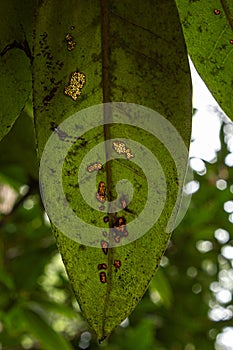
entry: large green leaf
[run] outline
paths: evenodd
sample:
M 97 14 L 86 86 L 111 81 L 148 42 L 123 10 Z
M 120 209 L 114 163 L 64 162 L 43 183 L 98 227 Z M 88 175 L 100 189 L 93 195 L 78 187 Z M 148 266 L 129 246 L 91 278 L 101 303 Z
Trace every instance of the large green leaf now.
M 182 23 L 187 46 L 189 54 L 198 72 L 217 101 L 226 114 L 233 120 L 233 100 L 232 96 L 233 82 L 233 71 L 232 67 L 233 49 L 233 2 L 230 0 L 222 0 L 212 1 L 198 0 L 193 1 L 187 0 L 176 0 Z
M 1 126 L 0 131 L 0 140 L 9 132 L 14 122 L 21 112 L 25 104 L 31 89 L 31 70 L 30 65 L 32 57 L 31 50 L 33 10 L 36 0 L 29 0 L 23 1 L 15 0 L 11 1 L 1 0 L 0 5 L 1 20 L 0 23 L 0 100 L 1 104 L 0 115 L 0 122 Z
M 37 18 L 33 66 L 35 122 L 39 156 L 43 154 L 41 169 L 41 185 L 45 206 L 54 225 L 53 229 L 73 288 L 83 313 L 99 340 L 104 339 L 133 310 L 145 291 L 158 266 L 171 234 L 166 228 L 175 204 L 179 204 L 180 196 L 178 185 L 182 186 L 188 154 L 180 153 L 179 137 L 173 137 L 169 120 L 181 135 L 186 145 L 189 146 L 191 123 L 191 86 L 187 55 L 176 6 L 173 0 L 136 2 L 132 0 L 121 1 L 62 1 L 49 0 L 42 1 Z M 131 152 L 136 156 L 130 160 L 123 154 L 110 161 L 103 160 L 103 167 L 94 179 L 84 165 L 95 146 L 109 139 L 132 142 Z M 117 199 L 116 184 L 123 179 L 129 179 L 134 188 L 133 200 L 116 213 L 108 214 L 109 223 L 102 220 L 110 210 L 111 201 Z M 129 236 L 121 239 L 120 243 L 113 242 L 112 227 L 122 215 L 127 221 L 127 229 L 142 212 L 144 216 L 138 223 L 140 238 L 133 240 L 135 232 L 129 230 Z M 71 217 L 67 216 L 64 200 L 57 189 L 59 178 L 58 164 L 62 164 L 60 157 L 64 152 L 65 156 L 63 167 L 63 188 L 72 211 Z M 75 83 L 70 91 L 71 96 L 66 94 L 71 75 L 75 71 L 82 79 L 85 73 L 86 84 L 79 83 L 80 96 L 74 100 Z M 107 209 L 100 210 L 95 195 L 101 181 L 105 181 Z M 89 109 L 85 108 L 106 102 L 131 102 L 145 106 L 141 118 L 136 114 L 142 111 L 134 105 L 113 105 L 112 115 L 107 114 L 109 105 L 99 105 Z M 142 211 L 146 204 L 149 187 L 146 180 L 151 177 L 155 184 L 152 192 L 158 196 L 154 204 L 150 204 L 146 213 Z M 86 232 L 81 224 L 72 226 L 72 215 L 79 217 L 94 231 L 92 244 L 90 233 Z M 78 111 L 79 120 L 72 119 L 72 126 L 76 134 L 63 125 L 57 126 Z M 103 230 L 110 231 L 109 244 L 116 244 L 104 252 L 101 248 L 101 241 L 109 239 L 102 235 Z M 158 214 L 157 209 L 163 212 L 152 228 L 143 237 L 141 231 Z M 98 157 L 102 158 L 114 151 L 109 140 Z M 64 225 L 62 231 L 50 211 L 50 203 Z M 149 107 L 154 118 L 148 126 L 147 112 Z M 164 204 L 160 207 L 159 196 L 167 192 Z M 147 175 L 137 164 L 138 159 L 147 168 Z M 80 187 L 86 185 L 86 201 L 82 196 Z M 152 110 L 158 111 L 164 118 L 157 120 Z M 54 132 L 51 142 L 44 148 L 53 128 Z M 181 160 L 181 169 L 176 169 L 176 158 Z M 147 152 L 152 155 L 152 161 L 146 161 Z M 78 171 L 84 169 L 80 180 Z M 94 208 L 88 203 L 89 198 L 93 202 Z M 165 181 L 159 170 L 163 169 Z M 95 122 L 99 117 L 103 124 Z M 127 194 L 121 189 L 127 201 Z M 115 266 L 119 260 L 122 266 Z M 173 140 L 167 150 L 169 140 Z M 135 153 L 136 141 L 139 145 Z M 90 158 L 93 162 L 98 160 Z

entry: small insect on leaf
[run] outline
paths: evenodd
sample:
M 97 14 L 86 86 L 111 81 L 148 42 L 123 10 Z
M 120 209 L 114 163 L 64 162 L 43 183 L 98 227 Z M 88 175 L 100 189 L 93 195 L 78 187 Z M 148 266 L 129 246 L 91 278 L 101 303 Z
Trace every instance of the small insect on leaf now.
M 106 270 L 107 269 L 107 265 L 104 263 L 100 263 L 102 264 L 98 264 L 98 270 L 104 270 L 102 269 Z
M 119 271 L 118 270 L 121 266 L 121 261 L 119 260 L 114 260 L 114 262 L 115 272 Z
M 101 244 L 102 250 L 105 255 L 109 254 L 108 253 L 108 242 L 107 242 L 103 240 L 102 239 Z
M 215 15 L 219 15 L 220 14 L 220 10 L 218 9 L 214 9 L 214 13 Z
M 96 196 L 97 200 L 101 202 L 102 203 L 106 202 L 105 201 L 105 183 L 102 181 L 101 181 L 98 186 L 98 193 L 97 191 Z
M 110 217 L 106 216 L 103 218 L 103 220 L 105 223 L 109 222 L 109 218 Z
M 120 268 L 121 266 L 121 261 L 119 260 L 114 260 L 114 265 L 116 268 Z
M 106 283 L 107 281 L 106 277 L 106 273 L 104 272 L 100 272 L 99 277 L 100 275 L 100 282 L 102 283 Z

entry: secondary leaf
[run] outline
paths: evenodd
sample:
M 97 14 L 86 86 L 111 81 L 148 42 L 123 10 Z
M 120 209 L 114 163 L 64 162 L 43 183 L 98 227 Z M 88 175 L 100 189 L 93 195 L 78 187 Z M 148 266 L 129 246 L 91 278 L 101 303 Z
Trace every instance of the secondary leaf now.
M 21 112 L 25 104 L 31 89 L 31 73 L 30 62 L 32 57 L 30 47 L 31 44 L 33 11 L 35 1 L 30 0 L 22 1 L 17 0 L 11 1 L 2 0 L 0 4 L 1 21 L 0 22 L 0 100 L 1 104 L 0 117 L 1 128 L 0 129 L 0 140 L 9 132 L 14 122 Z
M 187 46 L 189 54 L 198 72 L 217 101 L 226 114 L 233 120 L 233 100 L 232 96 L 233 80 L 232 58 L 233 58 L 233 2 L 229 0 L 204 1 L 206 0 L 193 1 L 185 0 L 176 0 L 182 23 Z
M 53 230 L 74 291 L 83 313 L 101 341 L 133 310 L 145 291 L 158 266 L 170 236 L 166 228 L 178 196 L 178 204 L 180 199 L 178 185 L 182 186 L 188 156 L 180 153 L 178 136 L 169 150 L 168 143 L 173 137 L 168 120 L 175 126 L 187 146 L 189 145 L 191 124 L 191 85 L 186 50 L 175 3 L 171 0 L 151 2 L 117 1 L 80 1 L 58 2 L 54 0 L 42 1 L 37 18 L 33 65 L 35 122 L 39 156 L 43 154 L 41 170 L 41 186 L 44 202 L 53 223 Z M 119 229 L 121 216 L 129 228 L 147 204 L 148 186 L 147 178 L 152 178 L 155 184 L 152 191 L 157 196 L 155 202 L 150 204 L 142 218 L 138 222 L 139 232 L 162 211 L 159 221 L 143 236 L 132 242 L 135 232 L 129 229 L 128 237 L 115 238 L 115 247 L 100 249 L 104 239 L 112 243 L 113 237 L 108 238 L 108 232 L 125 232 L 124 225 Z M 62 164 L 58 158 L 65 152 L 66 157 L 63 166 L 63 188 L 72 211 L 84 222 L 89 223 L 90 232 L 84 232 L 82 225 L 71 225 L 72 220 L 66 213 L 65 202 L 57 188 L 59 181 L 58 164 Z M 155 117 L 147 126 L 147 110 L 139 117 L 140 108 L 130 105 L 121 110 L 122 105 L 113 105 L 112 115 L 107 114 L 107 106 L 95 105 L 114 101 L 131 102 L 156 110 L 165 118 L 161 125 Z M 97 173 L 88 168 L 88 158 L 93 163 L 98 161 L 91 153 L 95 146 L 107 140 L 105 149 L 99 152 L 98 158 L 103 158 L 103 168 Z M 132 202 L 121 186 L 120 194 L 125 196 L 117 197 L 116 184 L 123 179 L 129 179 L 134 188 Z M 82 117 L 71 122 L 76 134 L 58 125 L 79 110 Z M 52 152 L 43 151 L 52 129 L 54 130 L 53 141 L 58 142 Z M 56 227 L 57 223 L 49 209 L 51 203 L 64 226 L 64 231 Z M 109 213 L 112 200 L 123 203 L 119 213 Z M 183 170 L 176 168 L 175 158 L 180 159 L 183 165 Z M 95 198 L 97 190 L 104 198 L 103 205 Z M 111 153 L 119 155 L 117 159 L 104 158 Z M 81 192 L 82 184 L 86 186 L 85 201 Z M 166 193 L 165 203 L 160 202 L 160 195 Z M 120 148 L 128 145 L 129 149 L 125 149 L 124 154 L 120 154 Z M 94 226 L 95 231 L 93 240 L 90 233 Z M 96 126 L 96 119 L 100 117 L 102 122 Z M 79 169 L 85 169 L 80 179 Z M 148 163 L 147 154 L 153 155 Z M 144 164 L 148 173 L 142 172 Z M 140 160 L 143 167 L 136 164 Z M 95 172 L 97 178 L 92 181 Z M 181 174 L 178 182 L 179 169 Z M 161 168 L 165 175 L 163 179 Z
M 34 178 L 38 178 L 38 162 L 36 152 L 35 142 L 34 138 L 33 121 L 24 110 L 15 123 L 8 135 L 4 138 L 0 144 L 0 161 L 2 165 L 1 170 L 3 171 L 5 167 L 12 165 L 22 165 L 29 175 Z
M 25 326 L 26 330 L 30 332 L 39 342 L 42 346 L 44 350 L 72 350 L 73 348 L 72 347 L 65 338 L 60 335 L 59 333 L 55 332 L 45 320 L 35 312 L 29 309 L 24 308 L 24 318 Z

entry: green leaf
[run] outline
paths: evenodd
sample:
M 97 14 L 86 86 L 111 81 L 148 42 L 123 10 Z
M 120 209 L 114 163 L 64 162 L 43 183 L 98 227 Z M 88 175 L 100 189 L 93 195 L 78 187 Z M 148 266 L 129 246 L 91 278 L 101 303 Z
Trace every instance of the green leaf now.
M 23 111 L 15 123 L 8 135 L 4 138 L 0 144 L 0 156 L 1 168 L 3 172 L 5 167 L 20 165 L 33 178 L 38 179 L 38 162 L 34 137 L 34 133 L 33 122 L 29 115 L 24 111 Z
M 101 342 L 133 310 L 146 290 L 167 245 L 170 235 L 167 225 L 172 214 L 174 219 L 180 199 L 179 183 L 182 187 L 188 155 L 181 155 L 178 136 L 169 151 L 165 148 L 173 138 L 170 121 L 181 135 L 186 145 L 189 146 L 191 123 L 191 83 L 186 50 L 175 2 L 171 0 L 152 2 L 148 0 L 142 2 L 128 1 L 103 1 L 99 2 L 83 1 L 58 2 L 54 0 L 41 2 L 37 18 L 34 53 L 33 72 L 35 121 L 39 157 L 43 156 L 40 170 L 41 188 L 45 206 L 53 224 L 53 230 L 73 288 L 83 314 Z M 109 139 L 122 140 L 122 138 L 137 142 L 137 152 L 135 143 L 129 146 L 135 157 L 130 160 L 123 155 L 110 161 L 103 160 L 103 169 L 98 172 L 94 180 L 88 172 L 85 158 L 95 146 Z M 147 176 L 155 182 L 156 203 L 150 204 L 136 228 L 140 238 L 133 240 L 136 234 L 133 230 L 117 244 L 110 236 L 109 242 L 113 245 L 108 250 L 101 249 L 101 241 L 105 239 L 102 227 L 111 233 L 118 230 L 111 228 L 122 215 L 128 224 L 139 216 L 146 204 L 149 188 Z M 116 184 L 123 179 L 129 179 L 135 189 L 132 200 L 116 214 L 109 213 L 109 223 L 102 221 L 107 214 L 102 211 L 95 197 L 100 182 L 104 181 L 106 185 L 106 197 L 108 205 L 117 198 Z M 70 87 L 71 97 L 65 93 L 73 72 L 85 74 L 86 84 L 80 88 L 77 101 Z M 142 119 L 136 117 L 140 110 L 137 105 L 127 105 L 130 118 L 119 110 L 122 105 L 113 105 L 111 119 L 101 104 L 116 101 L 129 102 L 144 106 Z M 71 217 L 66 215 L 65 201 L 60 192 L 57 165 L 63 163 L 63 188 L 72 212 Z M 75 133 L 58 125 L 79 110 L 81 118 L 72 122 Z M 154 118 L 146 127 L 146 112 L 156 110 L 162 115 L 162 126 Z M 73 215 L 90 224 L 89 229 L 95 231 L 93 236 L 82 228 L 82 224 L 72 225 Z M 143 230 L 158 214 L 161 208 L 162 213 L 158 221 L 143 234 Z M 45 145 L 51 133 L 51 129 L 55 131 L 52 138 L 56 144 L 53 150 L 49 149 L 52 143 Z M 50 210 L 50 203 L 64 226 L 62 230 Z M 105 151 L 115 153 L 110 142 L 105 142 Z M 151 162 L 144 161 L 146 148 L 152 156 Z M 181 169 L 176 169 L 175 157 L 183 161 Z M 79 187 L 84 184 L 87 198 L 84 200 Z M 144 174 L 138 165 L 139 160 L 149 173 Z M 79 179 L 79 168 L 83 165 L 83 178 Z M 158 198 L 166 192 L 166 198 L 163 204 Z M 96 126 L 96 119 L 99 115 L 103 123 Z M 66 160 L 61 162 L 59 158 L 64 152 Z M 88 125 L 89 129 L 80 135 L 80 131 Z M 89 198 L 94 204 L 94 209 L 88 202 Z M 151 130 L 158 132 L 156 138 Z M 164 179 L 159 169 L 163 169 Z M 94 163 L 98 159 L 90 158 Z
M 21 112 L 25 104 L 31 90 L 31 62 L 32 56 L 30 47 L 32 39 L 32 28 L 33 10 L 36 0 L 27 0 L 22 2 L 18 0 L 10 1 L 11 2 L 4 0 L 0 2 L 1 23 L 0 24 L 0 100 L 1 104 L 0 117 L 1 128 L 0 129 L 0 140 L 9 132 L 14 122 Z
M 24 311 L 24 315 L 25 327 L 27 330 L 29 332 L 38 340 L 44 350 L 71 350 L 73 349 L 69 342 L 68 341 L 58 333 L 54 331 L 46 321 L 40 316 L 35 312 L 29 309 L 25 309 Z
M 160 268 L 154 277 L 151 281 L 150 286 L 150 290 L 151 292 L 155 291 L 158 293 L 163 305 L 167 308 L 169 308 L 172 302 L 172 290 L 168 280 L 162 268 Z
M 150 319 L 144 319 L 134 328 L 128 327 L 127 333 L 119 339 L 120 349 L 135 349 L 146 350 L 150 349 L 152 350 L 158 348 L 154 346 L 154 321 Z
M 183 0 L 176 0 L 183 27 L 183 29 L 189 54 L 198 72 L 217 101 L 229 118 L 233 119 L 233 101 L 232 97 L 233 77 L 232 63 L 233 51 L 233 3 L 229 0 L 208 1 L 202 0 L 195 1 Z

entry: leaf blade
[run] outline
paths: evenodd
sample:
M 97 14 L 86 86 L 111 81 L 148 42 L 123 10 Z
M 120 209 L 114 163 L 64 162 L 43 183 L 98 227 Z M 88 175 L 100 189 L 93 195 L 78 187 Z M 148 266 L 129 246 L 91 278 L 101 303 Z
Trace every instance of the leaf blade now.
M 0 10 L 2 17 L 0 28 L 0 82 L 1 80 L 0 89 L 1 106 L 0 117 L 1 126 L 0 133 L 0 140 L 9 132 L 14 122 L 21 113 L 31 91 L 31 63 L 32 57 L 31 50 L 32 22 L 34 7 L 36 1 L 31 1 L 27 0 L 22 3 L 16 0 L 10 2 L 6 1 L 1 1 Z
M 95 3 L 94 9 L 90 6 L 90 2 L 80 2 L 73 7 L 74 1 L 66 8 L 65 3 L 59 3 L 58 9 L 53 1 L 44 1 L 39 13 L 35 46 L 36 57 L 34 64 L 34 102 L 36 109 L 35 117 L 38 143 L 40 156 L 51 130 L 51 122 L 55 124 L 55 136 L 62 141 L 66 134 L 57 125 L 75 112 L 83 110 L 88 106 L 110 101 L 134 102 L 155 109 L 168 118 L 173 123 L 188 146 L 190 137 L 191 111 L 191 87 L 188 63 L 184 42 L 174 1 L 169 0 L 162 4 L 158 3 L 148 12 L 151 2 L 136 3 L 129 1 L 123 3 L 113 1 L 110 5 L 108 2 Z M 83 203 L 81 194 L 77 189 L 77 171 L 76 166 L 97 143 L 104 142 L 108 137 L 120 139 L 125 136 L 141 141 L 156 154 L 168 176 L 168 199 L 165 211 L 155 229 L 151 230 L 143 237 L 128 244 L 109 249 L 108 254 L 103 254 L 100 243 L 98 248 L 84 245 L 72 240 L 53 226 L 53 230 L 71 282 L 81 309 L 84 315 L 100 340 L 105 338 L 135 307 L 144 293 L 166 247 L 170 235 L 165 229 L 177 197 L 176 173 L 173 160 L 169 160 L 168 153 L 159 141 L 144 131 L 139 131 L 132 126 L 119 129 L 119 125 L 109 125 L 104 129 L 101 124 L 94 132 L 90 130 L 73 145 L 66 159 L 63 171 L 64 190 L 73 210 L 85 220 L 95 222 L 95 225 L 102 227 L 104 213 L 93 214 L 87 203 Z M 108 196 L 110 191 L 115 199 L 114 186 L 119 180 L 120 174 L 129 175 L 135 184 L 142 182 L 143 188 L 137 196 L 137 203 L 133 209 L 137 216 L 141 209 L 140 199 L 145 204 L 144 193 L 147 189 L 144 176 L 134 169 L 133 164 L 121 159 L 123 166 L 118 162 L 114 162 L 97 175 L 97 184 L 104 180 L 107 185 Z M 86 75 L 86 82 L 77 101 L 64 94 L 64 88 L 70 75 L 76 69 Z M 65 39 L 68 30 L 76 42 L 75 48 L 71 52 L 67 51 Z M 99 264 L 107 264 L 106 276 L 107 284 L 103 275 L 98 269 Z M 124 215 L 130 220 L 134 217 L 133 213 L 124 211 Z M 118 268 L 114 265 L 115 261 L 121 261 L 122 266 Z M 63 14 L 62 26 L 58 23 L 58 19 Z M 82 16 L 84 9 L 89 9 L 87 16 Z M 71 29 L 75 23 L 80 23 L 79 28 Z M 168 18 L 172 24 L 166 31 Z M 48 56 L 50 62 L 48 70 L 46 63 Z M 159 10 L 160 17 L 153 21 Z M 45 13 L 53 14 L 45 19 Z M 141 13 L 148 13 L 144 18 Z M 107 180 L 110 170 L 112 175 Z M 58 17 L 54 16 L 55 11 Z

